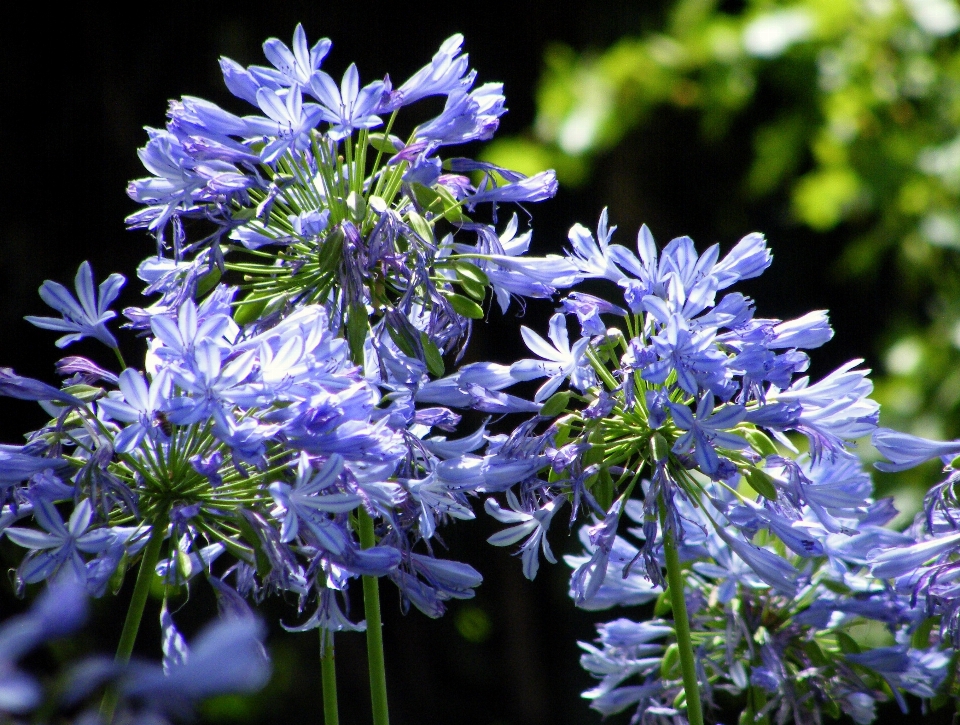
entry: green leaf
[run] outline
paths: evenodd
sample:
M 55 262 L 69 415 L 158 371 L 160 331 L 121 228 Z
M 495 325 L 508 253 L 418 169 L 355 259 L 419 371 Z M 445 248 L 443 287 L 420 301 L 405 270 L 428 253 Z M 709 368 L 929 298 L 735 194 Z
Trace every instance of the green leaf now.
M 482 308 L 475 302 L 466 297 L 452 293 L 442 293 L 456 313 L 464 317 L 471 319 L 483 319 L 484 315 Z
M 667 460 L 669 456 L 669 446 L 665 438 L 659 433 L 655 432 L 650 439 L 650 452 L 654 462 L 661 463 Z
M 438 215 L 443 211 L 443 200 L 436 188 L 429 187 L 414 181 L 411 186 L 417 201 L 420 206 L 424 211 L 428 211 Z
M 237 526 L 239 535 L 250 547 L 245 546 L 231 537 L 225 535 L 221 532 L 211 528 L 206 529 L 208 533 L 213 533 L 226 548 L 232 553 L 248 563 L 254 563 L 259 574 L 264 575 L 269 574 L 272 568 L 269 559 L 263 551 L 260 539 L 256 532 L 244 516 L 238 513 L 234 516 L 233 523 Z
M 366 203 L 363 197 L 355 191 L 351 191 L 347 198 L 346 204 L 351 219 L 354 223 L 358 224 L 362 223 L 366 216 Z
M 679 662 L 679 648 L 678 644 L 674 642 L 668 646 L 662 658 L 660 672 L 663 679 L 672 679 L 671 673 L 676 667 Z
M 609 469 L 607 466 L 602 466 L 598 475 L 597 483 L 592 492 L 597 502 L 604 510 L 608 510 L 613 503 L 616 486 Z
M 250 221 L 256 217 L 256 209 L 252 207 L 245 207 L 231 212 L 231 219 L 235 221 Z
M 438 348 L 429 338 L 426 333 L 421 332 L 420 337 L 424 355 L 424 360 L 430 373 L 438 378 L 443 376 L 445 372 L 445 368 L 441 352 Z
M 828 659 L 819 646 L 816 641 L 812 640 L 802 641 L 801 647 L 810 659 L 813 665 L 817 667 L 822 667 L 828 665 Z
M 842 595 L 849 595 L 851 591 L 849 587 L 842 583 L 835 580 L 825 579 L 819 582 L 819 583 L 832 592 Z
M 838 631 L 834 633 L 839 647 L 844 654 L 857 654 L 861 653 L 861 649 L 858 643 L 849 635 L 844 632 Z
M 439 186 L 435 188 L 442 202 L 442 216 L 447 220 L 454 223 L 467 223 L 471 221 L 463 212 L 461 205 L 445 187 Z
M 454 265 L 455 270 L 459 279 L 464 280 L 470 280 L 485 287 L 490 284 L 488 275 L 478 266 L 472 263 L 464 261 L 457 261 Z
M 930 646 L 930 634 L 937 620 L 935 617 L 927 617 L 914 632 L 911 639 L 911 645 L 917 649 L 928 649 Z
M 569 391 L 557 392 L 547 400 L 542 406 L 539 412 L 539 415 L 546 418 L 552 418 L 564 411 L 572 395 Z
M 822 706 L 824 710 L 832 719 L 837 720 L 841 718 L 841 710 L 837 702 L 830 698 L 825 701 Z
M 239 305 L 234 313 L 234 320 L 238 325 L 243 326 L 259 318 L 267 304 L 268 300 L 266 297 L 261 299 L 250 301 L 245 301 Z
M 582 455 L 583 467 L 584 469 L 588 468 L 594 464 L 602 464 L 605 458 L 605 450 L 603 446 L 603 433 L 596 424 L 587 434 L 587 440 L 592 446 Z M 585 486 L 587 489 L 592 491 L 600 480 L 600 473 L 592 474 L 586 481 Z
M 271 566 L 258 541 L 252 546 L 246 546 L 233 538 L 221 535 L 218 539 L 232 555 L 245 562 L 250 563 L 256 563 L 258 572 L 265 573 L 269 573 Z M 256 538 L 252 528 L 250 528 L 250 533 Z
M 215 264 L 209 271 L 201 276 L 197 282 L 196 294 L 198 298 L 203 297 L 217 285 L 221 278 L 221 271 Z
M 434 237 L 432 229 L 430 225 L 421 215 L 414 211 L 410 211 L 407 216 L 407 220 L 410 227 L 416 235 L 420 237 L 425 242 L 430 243 L 434 243 Z
M 386 135 L 382 133 L 370 133 L 368 136 L 368 144 L 376 150 L 388 155 L 392 156 L 403 148 L 403 142 L 397 137 L 393 135 Z
M 486 298 L 486 288 L 474 281 L 461 279 L 460 278 L 459 283 L 464 292 L 471 297 L 481 302 Z
M 418 355 L 412 340 L 400 330 L 395 329 L 392 325 L 386 325 L 387 332 L 393 341 L 402 352 L 409 357 L 416 358 Z
M 77 384 L 63 388 L 63 392 L 67 393 L 85 402 L 90 402 L 104 396 L 104 391 L 101 387 L 96 387 L 84 384 Z
M 129 564 L 129 558 L 125 550 L 120 561 L 116 568 L 109 578 L 107 586 L 108 590 L 115 595 L 119 592 L 123 584 Z
M 555 446 L 559 448 L 567 444 L 572 438 L 572 423 L 573 417 L 568 415 L 558 420 L 554 425 L 556 432 L 554 438 Z
M 176 556 L 176 564 L 177 572 L 184 582 L 188 580 L 193 572 L 193 566 L 188 553 L 178 549 Z
M 777 455 L 778 451 L 774 442 L 765 434 L 761 431 L 754 428 L 746 429 L 740 428 L 737 432 L 743 435 L 754 450 L 762 456 L 765 457 L 772 455 Z
M 753 467 L 746 467 L 740 471 L 751 488 L 765 498 L 772 501 L 777 501 L 777 490 L 772 479 L 768 474 Z

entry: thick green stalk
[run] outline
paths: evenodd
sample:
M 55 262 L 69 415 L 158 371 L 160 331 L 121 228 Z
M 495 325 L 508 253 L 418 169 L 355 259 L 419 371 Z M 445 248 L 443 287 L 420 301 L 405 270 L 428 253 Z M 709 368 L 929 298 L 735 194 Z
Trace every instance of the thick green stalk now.
M 660 519 L 666 563 L 668 590 L 672 608 L 687 708 L 687 717 L 690 725 L 703 725 L 703 715 L 691 636 L 690 623 L 685 601 L 685 585 L 682 574 L 677 545 L 673 531 L 666 526 L 666 511 L 663 496 L 659 500 Z
M 145 608 L 163 542 L 166 535 L 166 516 L 161 516 L 153 525 L 150 537 L 142 555 L 140 566 L 115 657 L 115 661 L 119 664 L 129 663 Z M 118 692 L 112 688 L 105 693 L 101 702 L 100 713 L 102 720 L 109 725 L 112 721 L 118 700 Z
M 320 632 L 322 679 L 322 688 L 324 719 L 324 725 L 338 725 L 338 708 L 334 645 L 334 633 L 321 628 Z
M 378 583 L 378 577 L 362 576 L 363 587 L 369 674 L 374 725 L 389 725 L 384 653 Z M 361 545 L 364 549 L 372 548 L 376 543 L 373 521 L 362 507 L 359 513 L 359 533 Z

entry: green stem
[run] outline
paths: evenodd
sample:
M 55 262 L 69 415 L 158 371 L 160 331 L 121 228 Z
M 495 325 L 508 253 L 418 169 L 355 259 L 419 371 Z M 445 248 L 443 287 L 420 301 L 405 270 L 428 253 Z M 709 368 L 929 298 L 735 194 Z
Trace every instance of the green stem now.
M 384 141 L 386 142 L 388 138 L 398 112 L 396 109 L 390 116 L 383 134 Z M 380 146 L 371 171 L 371 179 L 378 172 L 383 155 L 382 145 Z M 384 174 L 380 174 L 375 188 L 372 194 L 379 196 L 383 186 Z
M 166 535 L 166 515 L 161 515 L 153 524 L 152 532 L 142 555 L 141 562 L 116 654 L 115 661 L 119 664 L 127 664 L 131 656 L 150 590 L 163 541 Z M 112 722 L 120 693 L 112 688 L 105 693 L 101 702 L 100 713 L 102 721 L 108 724 Z
M 337 683 L 336 678 L 334 644 L 334 633 L 321 628 L 320 635 L 322 678 L 322 688 L 324 719 L 324 725 L 338 725 Z
M 586 356 L 591 363 L 598 375 L 611 390 L 617 389 L 618 385 L 607 368 L 600 360 L 593 347 L 589 346 L 586 349 Z
M 117 359 L 121 366 L 122 370 L 126 369 L 126 365 L 123 357 L 121 352 L 118 347 L 111 347 Z
M 389 725 L 384 653 L 378 583 L 378 577 L 363 576 L 364 608 L 367 628 L 366 632 L 371 698 L 374 725 Z M 359 534 L 362 548 L 367 549 L 372 548 L 376 543 L 372 519 L 362 507 L 359 513 Z
M 687 708 L 687 715 L 690 725 L 703 725 L 703 715 L 691 637 L 690 623 L 685 601 L 685 585 L 681 569 L 677 544 L 674 533 L 666 524 L 666 507 L 662 494 L 659 501 L 660 520 L 666 564 L 668 588 L 672 608 Z
M 769 717 L 765 714 L 762 717 L 760 714 L 767 703 L 766 693 L 760 688 L 755 686 L 751 686 L 749 692 L 750 692 L 751 708 L 753 715 L 752 725 L 770 725 Z

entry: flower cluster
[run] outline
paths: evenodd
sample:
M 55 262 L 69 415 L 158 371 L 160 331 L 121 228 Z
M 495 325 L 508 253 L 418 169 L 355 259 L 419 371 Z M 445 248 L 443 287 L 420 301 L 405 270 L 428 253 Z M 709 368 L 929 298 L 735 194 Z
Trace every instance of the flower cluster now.
M 699 255 L 689 237 L 675 239 L 659 252 L 646 226 L 639 233 L 637 253 L 615 244 L 604 213 L 595 235 L 578 225 L 571 230 L 568 256 L 582 278 L 604 279 L 620 288 L 616 302 L 572 290 L 551 322 L 547 339 L 524 327 L 523 338 L 536 357 L 515 362 L 510 371 L 519 380 L 544 380 L 533 399 L 544 404 L 538 414 L 488 450 L 488 467 L 526 466 L 526 477 L 515 486 L 485 487 L 488 492 L 506 491 L 510 510 L 488 498 L 486 511 L 509 527 L 489 539 L 495 546 L 520 543 L 525 575 L 535 576 L 540 552 L 554 561 L 546 536 L 553 517 L 566 503 L 593 516 L 594 524 L 583 530 L 587 553 L 574 562 L 570 593 L 578 605 L 593 609 L 639 604 L 660 596 L 661 588 L 682 589 L 689 601 L 671 599 L 678 631 L 682 620 L 698 656 L 681 683 L 679 666 L 656 640 L 681 635 L 666 624 L 614 622 L 601 627 L 601 649 L 589 646 L 583 665 L 604 681 L 586 694 L 605 715 L 638 703 L 637 718 L 647 721 L 676 716 L 698 680 L 709 704 L 713 688 L 744 694 L 749 682 L 763 693 L 750 695 L 754 714 L 775 711 L 798 722 L 818 722 L 821 712 L 849 712 L 865 723 L 868 704 L 884 697 L 884 681 L 893 689 L 931 698 L 944 673 L 948 657 L 900 643 L 854 655 L 844 628 L 865 618 L 879 620 L 896 632 L 920 625 L 908 599 L 892 597 L 867 572 L 868 553 L 903 538 L 881 527 L 896 514 L 889 500 L 873 501 L 871 481 L 850 449 L 855 441 L 875 431 L 878 413 L 867 374 L 854 360 L 814 383 L 804 374 L 810 361 L 804 350 L 818 347 L 833 336 L 825 312 L 785 321 L 755 317 L 752 300 L 737 292 L 722 293 L 738 281 L 760 275 L 772 260 L 762 235 L 747 235 L 721 260 L 716 245 Z M 617 536 L 625 512 L 641 545 L 636 547 Z M 571 342 L 566 316 L 577 318 L 582 336 Z M 903 669 L 918 656 L 924 661 L 920 674 Z M 636 674 L 643 684 L 620 687 Z
M 123 312 L 146 346 L 141 365 L 128 366 L 109 324 L 124 278 L 114 273 L 97 287 L 89 264 L 80 266 L 73 292 L 46 281 L 40 296 L 60 317 L 27 317 L 39 327 L 63 333 L 59 348 L 88 337 L 113 350 L 119 370 L 78 355 L 61 359 L 59 388 L 0 368 L 0 395 L 39 402 L 50 420 L 20 445 L 0 445 L 0 533 L 27 551 L 16 571 L 17 587 L 68 580 L 96 597 L 116 589 L 139 560 L 136 587 L 114 667 L 89 670 L 85 692 L 105 682 L 155 717 L 219 689 L 253 687 L 265 677 L 252 620 L 202 637 L 190 658 L 164 602 L 161 614 L 167 674 L 126 668 L 151 581 L 158 575 L 169 593 L 203 576 L 225 609 L 246 612 L 245 600 L 280 592 L 298 603 L 296 631 L 320 628 L 324 667 L 331 667 L 330 633 L 367 628 L 374 655 L 380 622 L 357 622 L 344 612 L 352 579 L 363 577 L 367 620 L 379 617 L 377 577 L 394 582 L 404 605 L 440 617 L 449 599 L 471 598 L 482 577 L 472 566 L 436 556 L 441 524 L 474 518 L 471 498 L 485 495 L 484 509 L 505 526 L 489 543 L 519 547 L 525 576 L 535 577 L 541 556 L 554 563 L 547 533 L 563 506 L 593 519 L 581 532 L 586 554 L 566 559 L 574 566 L 570 592 L 578 606 L 596 610 L 655 602 L 656 621 L 617 620 L 600 626 L 599 646 L 584 644 L 583 666 L 602 681 L 585 695 L 605 715 L 636 707 L 635 722 L 667 722 L 685 714 L 697 725 L 717 693 L 742 699 L 748 719 L 818 723 L 823 713 L 869 723 L 877 701 L 905 694 L 933 698 L 950 662 L 941 642 L 960 640 L 956 473 L 929 495 L 926 515 L 909 535 L 883 528 L 896 514 L 889 500 L 874 501 L 872 483 L 852 451 L 855 441 L 877 431 L 878 408 L 858 359 L 811 383 L 808 353 L 834 335 L 824 311 L 785 321 L 756 317 L 753 302 L 731 286 L 764 273 L 772 258 L 762 234 L 747 235 L 722 259 L 716 244 L 700 255 L 686 236 L 659 250 L 644 226 L 635 252 L 615 243 L 604 211 L 595 234 L 576 224 L 566 255 L 528 256 L 532 232 L 520 230 L 516 214 L 500 226 L 498 205 L 541 201 L 556 193 L 552 171 L 528 177 L 488 163 L 445 155 L 449 147 L 491 137 L 505 108 L 499 84 L 475 85 L 459 35 L 448 39 L 427 65 L 396 89 L 388 76 L 362 86 L 353 64 L 338 83 L 321 68 L 332 45 L 326 38 L 310 46 L 299 25 L 291 47 L 274 38 L 263 44 L 269 67 L 220 62 L 228 90 L 257 110 L 244 116 L 191 96 L 171 103 L 165 129 L 152 129 L 140 156 L 151 176 L 132 182 L 127 193 L 145 207 L 127 221 L 154 234 L 158 250 L 137 269 L 153 303 Z M 505 313 L 514 298 L 549 298 L 567 289 L 546 336 L 521 328 L 533 357 L 509 364 L 460 363 L 473 323 L 494 300 Z M 880 430 L 874 440 L 896 469 L 960 449 Z M 463 411 L 527 416 L 510 434 L 459 430 Z M 431 95 L 446 99 L 440 115 L 411 124 L 404 109 Z M 2 630 L 0 650 L 13 683 L 24 644 Z M 385 678 L 371 659 L 375 719 L 386 723 Z M 237 670 L 198 674 L 236 644 Z M 882 641 L 860 645 L 851 633 L 868 622 L 883 631 Z M 574 288 L 590 281 L 617 290 L 614 302 Z M 31 684 L 25 680 L 11 713 L 31 710 Z M 533 380 L 540 384 L 529 400 L 504 390 Z M 570 316 L 579 322 L 580 338 L 571 340 Z
M 505 108 L 498 83 L 476 87 L 458 35 L 447 40 L 429 64 L 395 89 L 388 77 L 361 87 L 353 64 L 338 84 L 320 67 L 332 45 L 324 38 L 310 47 L 299 25 L 291 47 L 274 38 L 263 44 L 271 68 L 221 61 L 225 82 L 236 97 L 257 107 L 255 115 L 238 115 L 192 96 L 171 103 L 165 130 L 151 129 L 140 158 L 152 176 L 130 183 L 129 195 L 146 206 L 127 221 L 156 235 L 157 251 L 137 269 L 153 304 L 125 309 L 128 325 L 147 339 L 143 365 L 128 367 L 107 324 L 124 278 L 114 274 L 98 287 L 86 262 L 76 276 L 76 296 L 59 283 L 45 282 L 40 295 L 61 317 L 28 317 L 33 324 L 65 333 L 58 346 L 91 337 L 112 348 L 122 367 L 117 371 L 76 355 L 60 360 L 61 388 L 4 371 L 0 393 L 39 402 L 52 418 L 23 445 L 0 449 L 1 531 L 27 552 L 16 573 L 20 590 L 69 568 L 96 596 L 116 587 L 137 559 L 175 589 L 202 573 L 222 597 L 290 593 L 310 615 L 296 629 L 363 629 L 340 609 L 351 578 L 388 577 L 399 588 L 403 604 L 440 617 L 448 599 L 471 597 L 482 577 L 467 564 L 437 558 L 432 542 L 441 523 L 474 517 L 467 497 L 482 484 L 472 452 L 482 446 L 484 430 L 455 441 L 437 433 L 455 432 L 463 408 L 495 413 L 536 411 L 539 405 L 500 392 L 515 381 L 508 367 L 475 362 L 447 375 L 446 366 L 461 353 L 489 288 L 505 309 L 513 296 L 547 297 L 577 278 L 575 266 L 559 257 L 526 258 L 531 232 L 519 233 L 515 216 L 497 232 L 497 204 L 539 201 L 555 193 L 553 173 L 530 177 L 469 159 L 439 157 L 448 147 L 491 137 Z M 430 95 L 447 98 L 442 114 L 413 127 L 405 142 L 393 135 L 407 106 Z M 467 217 L 482 206 L 493 209 L 493 225 Z
M 154 231 L 162 249 L 140 267 L 151 292 L 163 293 L 152 311 L 178 305 L 183 298 L 205 293 L 225 270 L 242 276 L 236 317 L 240 324 L 282 316 L 299 305 L 320 303 L 336 311 L 331 322 L 350 343 L 355 362 L 362 363 L 364 340 L 387 338 L 437 376 L 443 372 L 442 355 L 460 349 L 472 319 L 483 317 L 479 304 L 489 283 L 506 306 L 511 294 L 550 295 L 550 285 L 517 275 L 515 256 L 524 252 L 529 239 L 500 239 L 489 225 L 477 224 L 466 214 L 479 207 L 509 202 L 535 202 L 551 197 L 557 189 L 552 171 L 529 178 L 510 170 L 460 157 L 440 158 L 449 147 L 491 138 L 505 109 L 500 83 L 474 87 L 475 75 L 461 51 L 462 36 L 451 36 L 427 65 L 396 89 L 388 77 L 360 87 L 358 70 L 351 64 L 339 85 L 320 67 L 332 45 L 326 38 L 309 47 L 302 27 L 297 26 L 292 49 L 275 38 L 264 43 L 264 53 L 273 66 L 244 68 L 226 58 L 220 62 L 229 91 L 255 107 L 257 114 L 240 116 L 191 96 L 171 103 L 165 130 L 148 129 L 150 140 L 139 155 L 153 176 L 132 182 L 127 193 L 147 207 L 128 219 L 129 226 Z M 392 134 L 405 122 L 402 110 L 431 95 L 447 99 L 442 113 L 411 128 L 405 141 Z M 457 243 L 437 233 L 444 223 L 462 231 Z M 173 256 L 161 256 L 168 238 Z M 464 235 L 475 236 L 475 244 L 467 244 Z
M 752 301 L 740 293 L 717 294 L 739 280 L 759 276 L 772 260 L 764 239 L 756 234 L 743 238 L 722 261 L 715 245 L 699 256 L 689 238 L 674 239 L 659 255 L 647 227 L 640 229 L 638 255 L 611 242 L 605 214 L 595 236 L 577 224 L 570 232 L 570 258 L 584 278 L 603 278 L 620 286 L 622 306 L 575 290 L 563 300 L 563 310 L 551 319 L 548 341 L 527 327 L 522 330 L 527 345 L 539 358 L 518 361 L 510 371 L 519 380 L 546 379 L 533 398 L 545 404 L 530 424 L 522 426 L 494 453 L 492 462 L 531 461 L 533 473 L 547 473 L 547 480 L 529 478 L 521 487 L 518 505 L 534 510 L 558 508 L 565 498 L 611 521 L 604 534 L 612 538 L 623 506 L 641 480 L 650 479 L 644 500 L 646 540 L 641 553 L 654 583 L 662 583 L 653 548 L 662 515 L 667 529 L 684 535 L 676 502 L 716 499 L 713 525 L 768 584 L 789 593 L 797 588 L 799 572 L 779 561 L 766 564 L 752 557 L 749 541 L 761 529 L 779 538 L 801 557 L 820 554 L 824 537 L 890 519 L 890 502 L 873 503 L 871 484 L 847 449 L 852 442 L 874 431 L 879 407 L 867 397 L 873 386 L 854 360 L 814 384 L 803 374 L 810 360 L 803 350 L 820 346 L 833 335 L 823 311 L 789 321 L 755 318 Z M 578 318 L 583 336 L 571 345 L 565 316 Z M 798 458 L 792 433 L 803 434 L 810 452 Z M 733 498 L 720 500 L 704 486 L 712 480 Z M 601 314 L 619 318 L 626 329 L 607 328 Z M 585 576 L 583 596 L 600 584 Z

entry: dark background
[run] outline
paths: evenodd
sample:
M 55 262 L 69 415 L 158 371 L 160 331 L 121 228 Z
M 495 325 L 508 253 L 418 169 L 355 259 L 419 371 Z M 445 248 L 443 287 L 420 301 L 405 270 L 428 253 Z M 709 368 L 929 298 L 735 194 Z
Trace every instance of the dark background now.
M 145 233 L 125 231 L 123 218 L 138 208 L 123 192 L 128 180 L 146 175 L 135 153 L 147 140 L 142 126 L 163 126 L 167 99 L 195 94 L 240 113 L 250 112 L 224 88 L 216 59 L 224 54 L 243 64 L 264 63 L 260 42 L 273 35 L 289 43 L 296 23 L 303 21 L 311 44 L 324 34 L 335 44 L 323 67 L 336 78 L 354 60 L 365 83 L 387 72 L 399 84 L 427 61 L 447 36 L 461 31 L 479 82 L 503 81 L 510 111 L 502 120 L 501 133 L 518 134 L 533 121 L 533 93 L 546 44 L 558 39 L 580 50 L 608 45 L 622 34 L 658 26 L 661 3 L 536 1 L 505 15 L 482 3 L 418 6 L 378 3 L 164 3 L 107 13 L 90 6 L 55 13 L 41 4 L 22 6 L 0 25 L 0 79 L 4 109 L 0 119 L 3 170 L 0 200 L 0 328 L 4 332 L 0 365 L 54 383 L 55 336 L 24 323 L 23 314 L 47 314 L 35 290 L 48 277 L 69 285 L 81 260 L 91 260 L 98 280 L 115 271 L 129 278 L 119 306 L 139 303 L 135 266 L 155 248 Z M 643 612 L 589 613 L 576 612 L 566 594 L 567 567 L 545 565 L 534 584 L 523 580 L 518 559 L 483 542 L 495 529 L 481 512 L 476 520 L 444 529 L 451 557 L 471 562 L 486 578 L 474 601 L 453 603 L 445 619 L 433 622 L 415 611 L 403 617 L 392 585 L 382 586 L 390 705 L 394 722 L 526 725 L 600 722 L 578 694 L 593 683 L 578 667 L 577 639 L 591 640 L 594 622 Z M 883 291 L 885 280 L 842 284 L 830 273 L 843 233 L 815 235 L 788 222 L 785 203 L 744 204 L 721 218 L 713 211 L 716 200 L 738 194 L 732 180 L 742 176 L 749 159 L 747 136 L 736 127 L 720 142 L 702 141 L 694 113 L 666 111 L 599 162 L 600 172 L 590 187 L 532 207 L 536 253 L 559 252 L 570 224 L 579 221 L 591 227 L 605 204 L 621 230 L 616 240 L 631 247 L 638 224 L 647 222 L 661 244 L 680 234 L 691 234 L 701 249 L 716 241 L 726 249 L 755 228 L 769 235 L 776 262 L 764 278 L 745 285 L 764 317 L 792 317 L 813 309 L 831 308 L 838 339 L 819 352 L 812 371 L 819 376 L 851 357 L 873 358 L 873 343 L 895 301 Z M 303 723 L 321 721 L 316 633 L 284 634 L 277 622 L 295 623 L 294 609 L 286 602 L 265 603 L 276 674 L 266 693 L 255 700 L 225 698 L 206 709 L 208 720 Z M 337 639 L 342 723 L 369 722 L 363 636 L 349 633 Z M 477 325 L 469 358 L 508 362 L 520 355 L 514 310 L 505 320 L 492 311 L 488 325 Z M 115 646 L 132 580 L 118 597 L 97 603 L 93 630 L 78 647 L 108 652 Z M 0 403 L 0 442 L 15 443 L 46 419 L 33 405 L 6 399 Z M 188 636 L 215 612 L 212 595 L 200 584 L 176 617 Z M 145 618 L 137 652 L 156 659 L 160 648 L 154 601 Z M 557 554 L 576 553 L 578 546 L 558 517 L 551 536 Z M 522 323 L 542 329 L 551 305 L 530 306 Z M 22 607 L 4 584 L 0 617 Z M 112 363 L 95 345 L 79 344 L 68 350 Z M 15 567 L 15 553 L 5 541 L 3 568 Z M 127 337 L 128 359 L 137 359 L 139 342 Z M 358 596 L 352 616 L 363 617 Z

